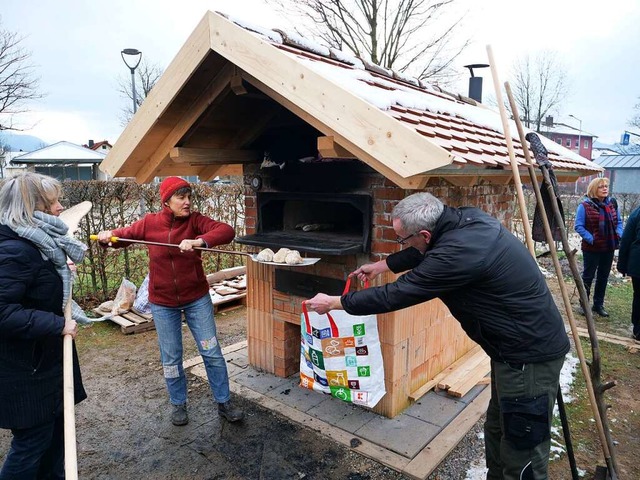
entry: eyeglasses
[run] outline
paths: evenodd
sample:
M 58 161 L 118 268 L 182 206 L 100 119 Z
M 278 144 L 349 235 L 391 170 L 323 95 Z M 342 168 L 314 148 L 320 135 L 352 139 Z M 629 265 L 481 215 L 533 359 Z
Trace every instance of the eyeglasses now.
M 419 234 L 419 232 L 415 232 L 405 237 L 397 237 L 396 242 L 401 245 L 405 245 L 407 241 L 408 240 L 414 236 Z

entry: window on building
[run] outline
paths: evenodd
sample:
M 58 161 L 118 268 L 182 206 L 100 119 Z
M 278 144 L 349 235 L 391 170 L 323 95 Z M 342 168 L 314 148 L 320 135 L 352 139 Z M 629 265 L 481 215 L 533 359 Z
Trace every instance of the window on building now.
M 579 148 L 580 144 L 579 146 L 579 139 L 576 139 L 575 142 L 575 147 L 578 148 Z
M 565 143 L 566 147 L 571 147 L 571 139 L 569 138 L 567 138 Z
M 558 138 L 555 139 L 556 143 L 560 144 L 561 146 L 562 142 L 562 139 L 558 137 Z
M 586 149 L 588 149 L 590 146 L 589 139 L 585 139 L 583 144 L 583 148 Z

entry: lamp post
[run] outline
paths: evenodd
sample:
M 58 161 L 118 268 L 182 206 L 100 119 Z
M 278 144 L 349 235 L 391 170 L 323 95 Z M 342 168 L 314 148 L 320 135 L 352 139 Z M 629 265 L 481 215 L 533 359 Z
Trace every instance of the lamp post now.
M 133 110 L 134 115 L 137 110 L 136 92 L 135 85 L 135 69 L 139 66 L 142 56 L 142 52 L 136 49 L 126 48 L 121 51 L 121 56 L 125 65 L 129 68 L 131 73 L 132 88 Z M 126 56 L 131 57 L 132 64 L 129 63 Z M 135 61 L 135 65 L 131 65 L 134 63 Z
M 582 120 L 578 118 L 571 114 L 569 114 L 569 117 L 573 118 L 579 122 L 579 127 L 578 146 L 578 155 L 580 155 L 581 147 L 581 140 L 582 124 Z

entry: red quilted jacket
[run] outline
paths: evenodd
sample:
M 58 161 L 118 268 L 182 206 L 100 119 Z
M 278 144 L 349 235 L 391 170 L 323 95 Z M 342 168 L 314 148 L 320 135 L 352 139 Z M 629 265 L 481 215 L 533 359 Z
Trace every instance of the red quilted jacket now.
M 164 306 L 175 307 L 187 304 L 207 294 L 209 288 L 202 265 L 201 252 L 196 250 L 182 253 L 178 248 L 148 245 L 150 262 L 149 300 L 153 303 Z M 179 244 L 182 240 L 203 238 L 208 247 L 226 244 L 232 241 L 235 235 L 233 228 L 227 224 L 213 220 L 194 211 L 189 217 L 176 218 L 166 206 L 161 212 L 148 214 L 140 220 L 127 227 L 112 230 L 114 236 L 131 239 L 175 244 Z M 120 241 L 112 246 L 121 248 L 131 245 Z

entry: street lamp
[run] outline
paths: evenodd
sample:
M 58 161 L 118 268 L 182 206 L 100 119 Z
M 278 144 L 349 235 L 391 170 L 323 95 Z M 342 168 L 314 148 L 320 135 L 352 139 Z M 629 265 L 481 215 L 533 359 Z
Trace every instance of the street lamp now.
M 135 114 L 137 110 L 136 94 L 135 83 L 135 70 L 140 63 L 142 56 L 142 52 L 136 49 L 126 48 L 121 51 L 121 56 L 125 65 L 129 68 L 131 73 L 132 87 L 133 113 Z M 131 57 L 132 63 L 135 62 L 135 65 L 129 64 L 125 55 Z
M 578 121 L 579 121 L 579 127 L 578 146 L 578 155 L 580 155 L 581 147 L 581 140 L 582 124 L 582 120 L 578 118 L 571 114 L 569 114 L 569 117 L 573 118 Z

